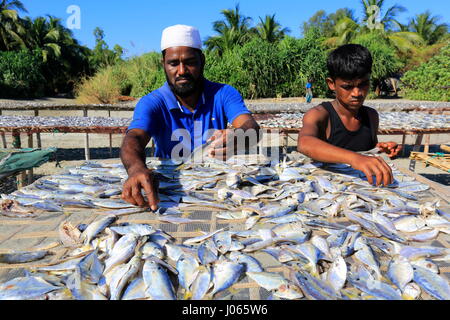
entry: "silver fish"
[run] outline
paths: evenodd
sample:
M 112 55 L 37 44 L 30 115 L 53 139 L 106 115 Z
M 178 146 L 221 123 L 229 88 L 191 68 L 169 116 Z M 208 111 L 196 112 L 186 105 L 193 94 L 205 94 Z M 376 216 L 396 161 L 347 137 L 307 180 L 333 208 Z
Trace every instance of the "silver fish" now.
M 131 281 L 124 291 L 121 299 L 124 300 L 137 300 L 146 298 L 145 289 L 145 283 L 142 277 L 138 277 Z
M 414 273 L 413 268 L 409 262 L 404 258 L 395 258 L 389 263 L 387 275 L 392 282 L 403 292 L 407 284 L 413 280 Z
M 380 266 L 375 254 L 362 237 L 360 237 L 355 241 L 355 245 L 354 247 L 356 251 L 354 254 L 354 258 L 370 269 L 375 272 L 378 280 L 382 278 L 381 277 Z
M 263 268 L 260 262 L 255 258 L 249 255 L 244 254 L 239 252 L 231 252 L 229 256 L 230 259 L 239 263 L 243 264 L 245 267 L 245 272 L 263 272 Z
M 213 281 L 214 287 L 211 293 L 212 297 L 219 292 L 225 290 L 235 283 L 238 280 L 245 268 L 243 264 L 233 262 L 224 260 L 215 263 L 213 269 Z
M 156 262 L 152 260 L 146 259 L 144 264 L 143 271 L 143 275 L 144 281 L 146 288 L 146 295 L 148 295 L 154 300 L 176 300 L 176 298 L 172 284 L 166 271 Z
M 43 279 L 39 277 L 18 277 L 0 285 L 0 300 L 26 300 L 35 298 L 52 291 L 60 289 L 60 287 L 52 285 Z
M 211 280 L 212 280 L 212 273 L 210 269 L 206 266 L 200 266 L 198 269 L 197 275 L 191 287 L 192 296 L 192 300 L 201 300 L 206 294 L 213 284 Z
M 188 291 L 191 285 L 194 281 L 196 279 L 198 270 L 199 264 L 196 258 L 192 256 L 187 254 L 182 254 L 177 262 L 176 268 L 178 272 L 178 276 L 179 282 L 184 289 Z
M 154 256 L 160 259 L 164 259 L 165 255 L 163 247 L 158 244 L 150 241 L 146 243 L 141 247 L 142 259 L 146 259 L 151 256 Z
M 417 266 L 413 266 L 414 274 L 414 281 L 423 289 L 430 295 L 439 300 L 450 300 L 450 286 L 447 280 L 432 272 L 424 268 L 420 267 L 416 265 Z
M 334 259 L 328 271 L 327 271 L 325 279 L 336 292 L 339 292 L 344 286 L 346 281 L 347 275 L 347 266 L 345 261 L 341 255 L 337 254 Z
M 85 244 L 89 244 L 92 240 L 93 239 L 107 227 L 111 224 L 115 222 L 118 218 L 115 216 L 107 216 L 91 223 L 83 232 L 80 237 L 80 241 L 84 241 Z
M 25 263 L 34 261 L 39 260 L 43 258 L 49 254 L 49 251 L 45 250 L 39 250 L 41 251 L 29 252 L 20 252 L 4 253 L 0 253 L 0 263 L 14 264 Z
M 210 233 L 207 233 L 203 235 L 189 239 L 184 241 L 183 244 L 194 244 L 202 242 L 207 239 L 211 237 L 217 233 L 218 233 L 224 230 L 224 228 L 222 228 Z
M 278 288 L 283 284 L 287 285 L 289 281 L 282 276 L 277 273 L 265 272 L 246 272 L 246 275 L 260 286 L 265 289 L 269 291 L 274 290 Z
M 98 283 L 103 273 L 104 267 L 103 263 L 99 260 L 96 250 L 82 258 L 76 267 L 79 273 L 82 280 L 86 280 L 89 283 L 94 284 Z
M 336 300 L 341 298 L 340 294 L 338 293 L 331 287 L 324 282 L 312 276 L 307 272 L 301 270 L 297 271 L 291 270 L 290 273 L 290 278 L 294 283 L 300 287 L 302 291 L 308 299 L 315 300 Z
M 223 231 L 213 235 L 213 241 L 218 251 L 223 254 L 227 253 L 230 249 L 232 244 L 231 233 L 228 231 Z
M 110 285 L 109 284 L 110 290 L 110 300 L 119 300 L 123 291 L 124 287 L 125 287 L 129 280 L 136 276 L 139 271 L 141 263 L 141 258 L 139 255 L 135 255 L 120 271 L 115 273 L 112 277 Z
M 360 290 L 368 294 L 376 297 L 383 300 L 402 300 L 402 298 L 398 292 L 387 284 L 369 277 L 364 278 L 360 275 L 354 275 L 353 273 L 349 273 L 347 280 L 354 286 Z
M 121 235 L 125 235 L 130 233 L 134 233 L 140 236 L 146 236 L 150 235 L 155 232 L 154 228 L 150 225 L 146 224 L 131 224 L 123 226 L 118 226 L 110 227 L 111 230 Z
M 137 245 L 139 235 L 132 233 L 128 233 L 119 239 L 114 246 L 109 257 L 105 262 L 105 269 L 104 273 L 106 273 L 110 270 L 115 266 L 125 262 L 132 256 Z

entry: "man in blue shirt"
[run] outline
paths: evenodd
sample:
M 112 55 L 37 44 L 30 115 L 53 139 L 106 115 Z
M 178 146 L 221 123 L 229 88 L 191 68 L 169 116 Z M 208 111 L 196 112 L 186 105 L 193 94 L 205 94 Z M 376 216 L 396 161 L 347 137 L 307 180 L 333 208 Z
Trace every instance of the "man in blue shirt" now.
M 162 35 L 161 48 L 163 56 L 162 61 L 167 81 L 162 87 L 145 96 L 140 100 L 135 109 L 133 120 L 128 129 L 121 148 L 121 159 L 128 173 L 128 178 L 123 187 L 122 198 L 126 201 L 138 206 L 146 206 L 145 201 L 141 193 L 142 188 L 145 192 L 151 209 L 156 211 L 158 201 L 157 183 L 151 171 L 147 169 L 145 162 L 145 148 L 152 137 L 155 141 L 156 149 L 155 156 L 165 158 L 186 158 L 194 148 L 203 144 L 208 140 L 212 141 L 207 152 L 209 156 L 224 159 L 229 152 L 230 147 L 234 148 L 233 129 L 226 129 L 230 122 L 235 129 L 259 131 L 259 127 L 247 108 L 241 96 L 236 89 L 228 85 L 210 82 L 204 78 L 203 73 L 205 62 L 205 57 L 201 50 L 202 45 L 198 29 L 189 26 L 175 25 L 164 30 Z

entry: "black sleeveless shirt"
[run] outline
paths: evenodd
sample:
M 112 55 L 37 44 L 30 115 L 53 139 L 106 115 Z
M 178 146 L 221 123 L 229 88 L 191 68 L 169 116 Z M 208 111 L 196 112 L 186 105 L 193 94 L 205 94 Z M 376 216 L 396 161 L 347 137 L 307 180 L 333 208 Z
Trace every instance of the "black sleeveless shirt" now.
M 362 151 L 367 151 L 373 149 L 376 145 L 369 116 L 369 108 L 364 106 L 359 109 L 358 116 L 361 121 L 361 125 L 359 129 L 355 131 L 349 131 L 344 125 L 338 114 L 330 102 L 323 102 L 321 105 L 326 109 L 329 114 L 331 128 L 330 129 L 330 135 L 326 142 L 338 147 L 357 152 Z

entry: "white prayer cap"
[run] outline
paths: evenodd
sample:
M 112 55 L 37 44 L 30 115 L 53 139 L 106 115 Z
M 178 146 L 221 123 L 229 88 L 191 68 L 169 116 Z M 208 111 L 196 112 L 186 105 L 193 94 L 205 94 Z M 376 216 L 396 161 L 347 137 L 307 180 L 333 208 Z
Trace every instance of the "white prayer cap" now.
M 202 42 L 200 38 L 200 34 L 198 29 L 194 27 L 185 25 L 176 25 L 168 27 L 164 30 L 162 34 L 161 45 L 161 52 L 168 48 L 173 47 L 184 46 L 198 49 L 202 50 Z

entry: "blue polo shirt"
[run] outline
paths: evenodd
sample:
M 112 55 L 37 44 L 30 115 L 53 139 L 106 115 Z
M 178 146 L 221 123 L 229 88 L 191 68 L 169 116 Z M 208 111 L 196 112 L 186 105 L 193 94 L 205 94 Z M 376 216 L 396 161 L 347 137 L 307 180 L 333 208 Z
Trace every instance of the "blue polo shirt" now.
M 229 85 L 211 82 L 205 79 L 203 92 L 193 113 L 179 103 L 167 82 L 160 88 L 143 97 L 136 106 L 133 119 L 127 130 L 142 129 L 155 140 L 155 157 L 170 159 L 173 155 L 172 151 L 179 157 L 186 157 L 197 147 L 205 143 L 215 130 L 227 129 L 228 124 L 233 122 L 241 114 L 251 114 L 245 105 L 242 97 L 236 89 Z

